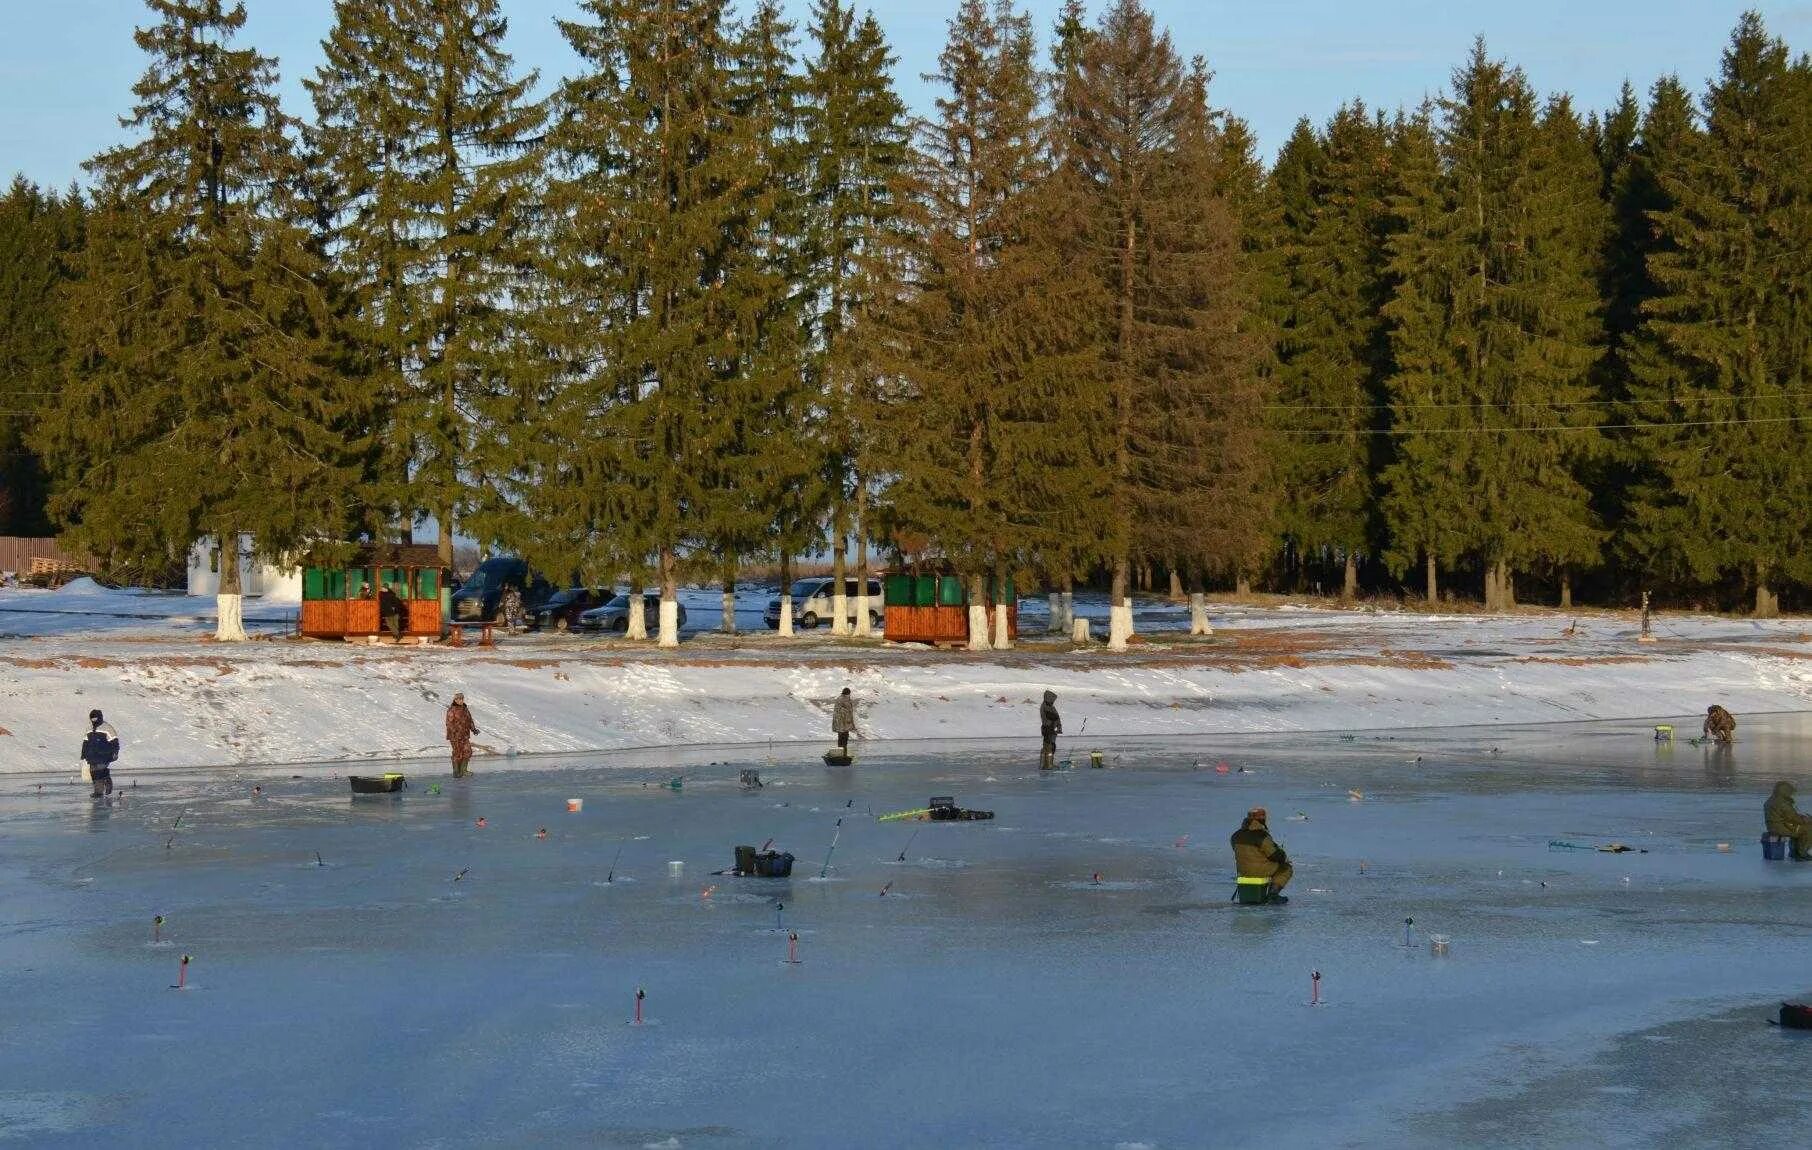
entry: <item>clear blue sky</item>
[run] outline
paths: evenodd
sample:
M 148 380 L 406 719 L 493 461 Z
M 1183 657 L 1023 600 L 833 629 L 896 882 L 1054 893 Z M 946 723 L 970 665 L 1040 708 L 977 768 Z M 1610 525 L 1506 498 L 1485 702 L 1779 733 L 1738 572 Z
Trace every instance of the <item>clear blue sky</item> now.
M 1356 95 L 1384 108 L 1412 105 L 1440 88 L 1477 33 L 1486 35 L 1492 53 L 1522 65 L 1540 90 L 1571 92 L 1584 110 L 1607 106 L 1626 77 L 1643 90 L 1659 75 L 1677 72 L 1695 92 L 1702 89 L 1741 10 L 1754 7 L 1798 50 L 1812 49 L 1812 2 L 1799 0 L 1149 0 L 1185 55 L 1202 54 L 1216 74 L 1214 101 L 1252 122 L 1267 153 L 1273 152 L 1301 115 L 1323 121 L 1342 101 Z M 144 69 L 130 30 L 148 17 L 141 0 L 5 0 L 0 50 L 0 177 L 17 170 L 42 183 L 61 185 L 79 176 L 82 159 L 123 138 L 116 118 L 130 106 L 130 86 Z M 332 12 L 331 0 L 248 0 L 247 41 L 281 60 L 285 99 L 297 115 L 309 111 L 298 78 L 313 71 Z M 872 0 L 899 60 L 896 75 L 901 92 L 916 110 L 930 99 L 919 74 L 933 68 L 955 0 Z M 572 63 L 552 19 L 574 11 L 577 0 L 503 0 L 518 62 L 540 69 L 546 85 Z M 1029 0 L 1043 40 L 1061 0 Z M 808 0 L 787 0 L 802 26 Z

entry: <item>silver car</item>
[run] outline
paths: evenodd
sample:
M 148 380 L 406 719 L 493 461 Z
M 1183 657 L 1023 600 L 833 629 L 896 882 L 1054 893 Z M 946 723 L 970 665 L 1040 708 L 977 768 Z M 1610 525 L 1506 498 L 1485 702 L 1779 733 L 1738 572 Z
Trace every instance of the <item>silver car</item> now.
M 829 622 L 834 614 L 835 577 L 814 577 L 797 580 L 790 589 L 793 606 L 793 621 L 802 629 L 814 629 L 821 621 Z M 885 627 L 881 580 L 871 578 L 868 582 L 871 629 L 878 633 Z M 845 581 L 848 621 L 854 625 L 859 583 L 856 578 L 847 577 Z M 764 613 L 764 621 L 769 629 L 778 629 L 780 620 L 780 598 L 771 598 Z
M 608 631 L 621 634 L 628 632 L 629 616 L 629 600 L 627 595 L 618 593 L 603 605 L 584 612 L 579 617 L 581 628 L 588 631 Z M 645 593 L 642 597 L 643 622 L 648 634 L 658 632 L 660 599 L 659 593 Z M 687 621 L 687 613 L 683 604 L 677 604 L 677 626 L 683 630 Z

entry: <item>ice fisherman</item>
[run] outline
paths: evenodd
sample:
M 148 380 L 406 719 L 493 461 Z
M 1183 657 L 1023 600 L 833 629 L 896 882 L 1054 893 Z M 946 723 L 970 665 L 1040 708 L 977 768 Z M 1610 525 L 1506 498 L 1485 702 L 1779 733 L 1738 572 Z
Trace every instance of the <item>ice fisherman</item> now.
M 1293 876 L 1293 869 L 1285 853 L 1268 831 L 1266 810 L 1260 806 L 1250 809 L 1240 829 L 1233 833 L 1230 840 L 1239 877 L 1269 877 L 1272 901 L 1284 903 L 1289 901 L 1281 892 Z
M 467 706 L 463 693 L 456 693 L 447 709 L 445 719 L 445 733 L 451 749 L 451 756 L 454 778 L 460 778 L 469 776 L 469 763 L 472 756 L 471 736 L 480 733 Z
M 1765 827 L 1767 834 L 1788 838 L 1791 842 L 1791 858 L 1801 861 L 1812 861 L 1812 819 L 1797 811 L 1795 800 L 1795 787 L 1791 782 L 1783 780 L 1775 784 L 1772 794 L 1764 805 Z
M 850 688 L 845 687 L 835 702 L 832 717 L 832 728 L 836 738 L 839 751 L 847 755 L 849 737 L 855 728 L 855 705 Z
M 119 737 L 114 728 L 104 721 L 102 710 L 94 709 L 89 712 L 90 729 L 83 741 L 80 752 L 81 759 L 87 766 L 92 784 L 92 798 L 98 799 L 112 794 L 111 766 L 118 758 L 120 747 Z
M 379 613 L 382 627 L 391 633 L 394 641 L 400 643 L 403 635 L 405 609 L 402 601 L 390 585 L 386 583 L 381 588 L 378 594 Z
M 1041 756 L 1041 769 L 1055 769 L 1056 736 L 1063 731 L 1061 720 L 1056 705 L 1057 697 L 1055 691 L 1047 690 L 1044 694 L 1040 710 L 1040 720 L 1042 745 Z
M 1733 715 L 1720 705 L 1714 704 L 1709 706 L 1703 725 L 1703 735 L 1721 744 L 1730 744 L 1733 740 L 1736 723 Z

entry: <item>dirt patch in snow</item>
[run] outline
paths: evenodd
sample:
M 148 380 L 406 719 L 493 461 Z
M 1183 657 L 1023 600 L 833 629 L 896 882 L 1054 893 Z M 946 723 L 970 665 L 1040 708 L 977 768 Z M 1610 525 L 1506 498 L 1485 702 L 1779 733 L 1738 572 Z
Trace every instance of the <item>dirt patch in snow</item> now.
M 1650 661 L 1649 656 L 1635 655 L 1607 655 L 1594 657 L 1540 656 L 1521 656 L 1514 661 L 1521 663 L 1559 665 L 1580 667 L 1616 664 L 1631 664 L 1646 663 Z

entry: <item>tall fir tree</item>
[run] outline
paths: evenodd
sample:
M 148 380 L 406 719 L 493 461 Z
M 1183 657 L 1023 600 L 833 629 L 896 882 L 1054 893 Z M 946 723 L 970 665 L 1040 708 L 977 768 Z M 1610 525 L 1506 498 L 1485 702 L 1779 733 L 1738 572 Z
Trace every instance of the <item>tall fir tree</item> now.
M 1632 509 L 1631 542 L 1657 573 L 1709 583 L 1728 579 L 1751 590 L 1757 616 L 1777 614 L 1779 582 L 1812 578 L 1804 509 L 1812 495 L 1812 473 L 1803 465 L 1810 448 L 1807 364 L 1812 323 L 1812 224 L 1804 207 L 1812 194 L 1812 78 L 1752 12 L 1740 19 L 1704 101 L 1706 131 L 1700 136 L 1679 127 L 1677 103 L 1657 92 L 1655 121 L 1679 133 L 1671 155 L 1657 155 L 1658 205 L 1650 211 L 1657 233 L 1646 266 L 1657 292 L 1643 304 L 1644 322 L 1630 360 L 1633 439 L 1648 468 Z
M 1257 292 L 1248 263 L 1236 201 L 1246 190 L 1207 105 L 1205 68 L 1187 68 L 1139 0 L 1116 0 L 1085 44 L 1072 91 L 1071 155 L 1092 186 L 1097 258 L 1092 269 L 1101 279 L 1109 310 L 1102 320 L 1112 412 L 1112 513 L 1103 531 L 1113 556 L 1109 646 L 1122 650 L 1132 635 L 1131 583 L 1134 560 L 1237 564 L 1250 546 L 1249 523 L 1238 522 L 1265 488 Z
M 65 396 L 39 437 L 58 484 L 52 507 L 73 543 L 115 565 L 167 565 L 204 534 L 218 542 L 219 639 L 242 639 L 239 566 L 241 534 L 250 536 L 256 554 L 273 558 L 343 534 L 355 511 L 369 404 L 357 382 L 334 369 L 334 316 L 299 190 L 304 173 L 278 100 L 276 62 L 233 43 L 245 20 L 244 7 L 215 0 L 147 0 L 155 20 L 134 37 L 150 60 L 125 123 L 139 139 L 101 153 L 88 166 L 99 187 L 81 278 L 70 295 Z
M 893 59 L 873 13 L 861 17 L 841 0 L 814 0 L 810 30 L 815 57 L 807 63 L 801 107 L 807 168 L 805 247 L 814 380 L 821 395 L 835 594 L 833 631 L 844 632 L 851 611 L 844 603 L 846 540 L 854 539 L 857 601 L 853 613 L 857 634 L 869 634 L 873 611 L 867 595 L 870 526 L 866 510 L 874 475 L 865 414 L 874 402 L 876 373 L 863 327 L 872 320 L 879 300 L 891 294 L 894 262 L 887 257 L 903 224 L 903 207 L 911 138 L 904 106 L 894 90 L 890 74 Z
M 1595 556 L 1600 538 L 1579 473 L 1581 461 L 1600 447 L 1592 375 L 1602 340 L 1597 264 L 1604 224 L 1598 169 L 1580 122 L 1563 98 L 1541 109 L 1521 72 L 1488 57 L 1481 42 L 1441 103 L 1440 150 L 1430 194 L 1392 252 L 1397 285 L 1389 306 L 1396 371 L 1390 383 L 1394 431 L 1407 439 L 1386 478 L 1387 508 L 1413 546 L 1471 550 L 1485 568 L 1485 603 L 1494 611 L 1513 604 L 1516 569 L 1559 569 Z M 1429 517 L 1465 517 L 1434 538 Z M 1465 510 L 1439 511 L 1435 503 L 1462 494 Z
M 660 644 L 677 645 L 677 583 L 693 523 L 708 516 L 712 452 L 722 445 L 722 413 L 712 409 L 744 366 L 744 354 L 771 298 L 748 260 L 751 197 L 766 185 L 752 120 L 737 115 L 736 45 L 723 0 L 673 0 L 652 11 L 631 0 L 585 0 L 582 19 L 561 21 L 560 28 L 583 65 L 560 86 L 548 142 L 553 170 L 547 197 L 551 231 L 543 330 L 563 371 L 542 401 L 543 434 L 560 437 L 540 471 L 557 479 L 523 488 L 517 501 L 527 514 L 563 528 L 588 569 L 631 570 L 635 596 L 650 565 L 661 586 Z M 630 611 L 630 635 L 642 633 L 640 612 Z
M 1333 559 L 1342 569 L 1342 595 L 1350 600 L 1357 591 L 1358 557 L 1377 551 L 1374 480 L 1383 385 L 1389 362 L 1381 310 L 1389 289 L 1384 275 L 1388 214 L 1388 124 L 1357 102 L 1340 108 L 1318 138 L 1303 124 L 1285 147 L 1272 192 L 1281 209 L 1287 299 L 1280 330 L 1277 407 L 1284 531 L 1289 546 L 1306 562 Z
M 64 343 L 61 320 L 68 282 L 75 271 L 83 238 L 86 203 L 75 189 L 61 195 L 40 189 L 19 175 L 0 199 L 0 535 L 46 536 L 54 530 L 48 516 L 49 481 L 42 458 L 31 446 L 37 420 L 61 395 Z
M 1047 514 L 1038 460 L 1048 454 L 1089 381 L 1080 353 L 1087 345 L 1067 304 L 1074 286 L 1058 278 L 1040 187 L 1050 173 L 1029 17 L 1006 1 L 965 0 L 952 20 L 939 62 L 937 115 L 922 129 L 915 215 L 916 243 L 904 263 L 913 273 L 908 294 L 885 317 L 886 336 L 875 342 L 890 390 L 871 411 L 880 465 L 892 479 L 886 495 L 897 548 L 910 556 L 934 550 L 968 580 L 970 647 L 981 649 L 1010 643 L 1008 584 L 1048 542 L 1056 518 Z
M 521 278 L 532 252 L 537 166 L 532 146 L 542 127 L 543 111 L 531 98 L 535 74 L 519 74 L 504 42 L 508 28 L 498 0 L 335 0 L 335 24 L 323 45 L 325 60 L 307 85 L 317 112 L 311 142 L 334 265 L 346 280 L 371 381 L 385 403 L 381 514 L 390 521 L 369 527 L 407 532 L 424 516 L 436 517 L 441 563 L 451 565 L 454 528 L 470 514 L 490 537 L 500 520 L 495 477 L 511 465 L 510 428 L 521 426 L 525 410 L 519 356 Z
M 802 81 L 795 67 L 792 26 L 783 19 L 778 0 L 760 0 L 742 25 L 732 48 L 729 101 L 735 125 L 747 135 L 733 144 L 748 153 L 742 164 L 752 178 L 739 180 L 729 224 L 736 232 L 718 272 L 718 293 L 736 331 L 721 356 L 701 422 L 700 444 L 706 471 L 692 533 L 694 550 L 722 571 L 725 630 L 732 628 L 736 570 L 741 558 L 776 551 L 782 534 L 805 528 L 807 509 L 821 507 L 822 453 L 813 420 L 817 413 L 807 371 L 806 262 L 801 236 L 806 228 L 807 151 L 802 129 Z M 788 539 L 789 553 L 805 541 Z

